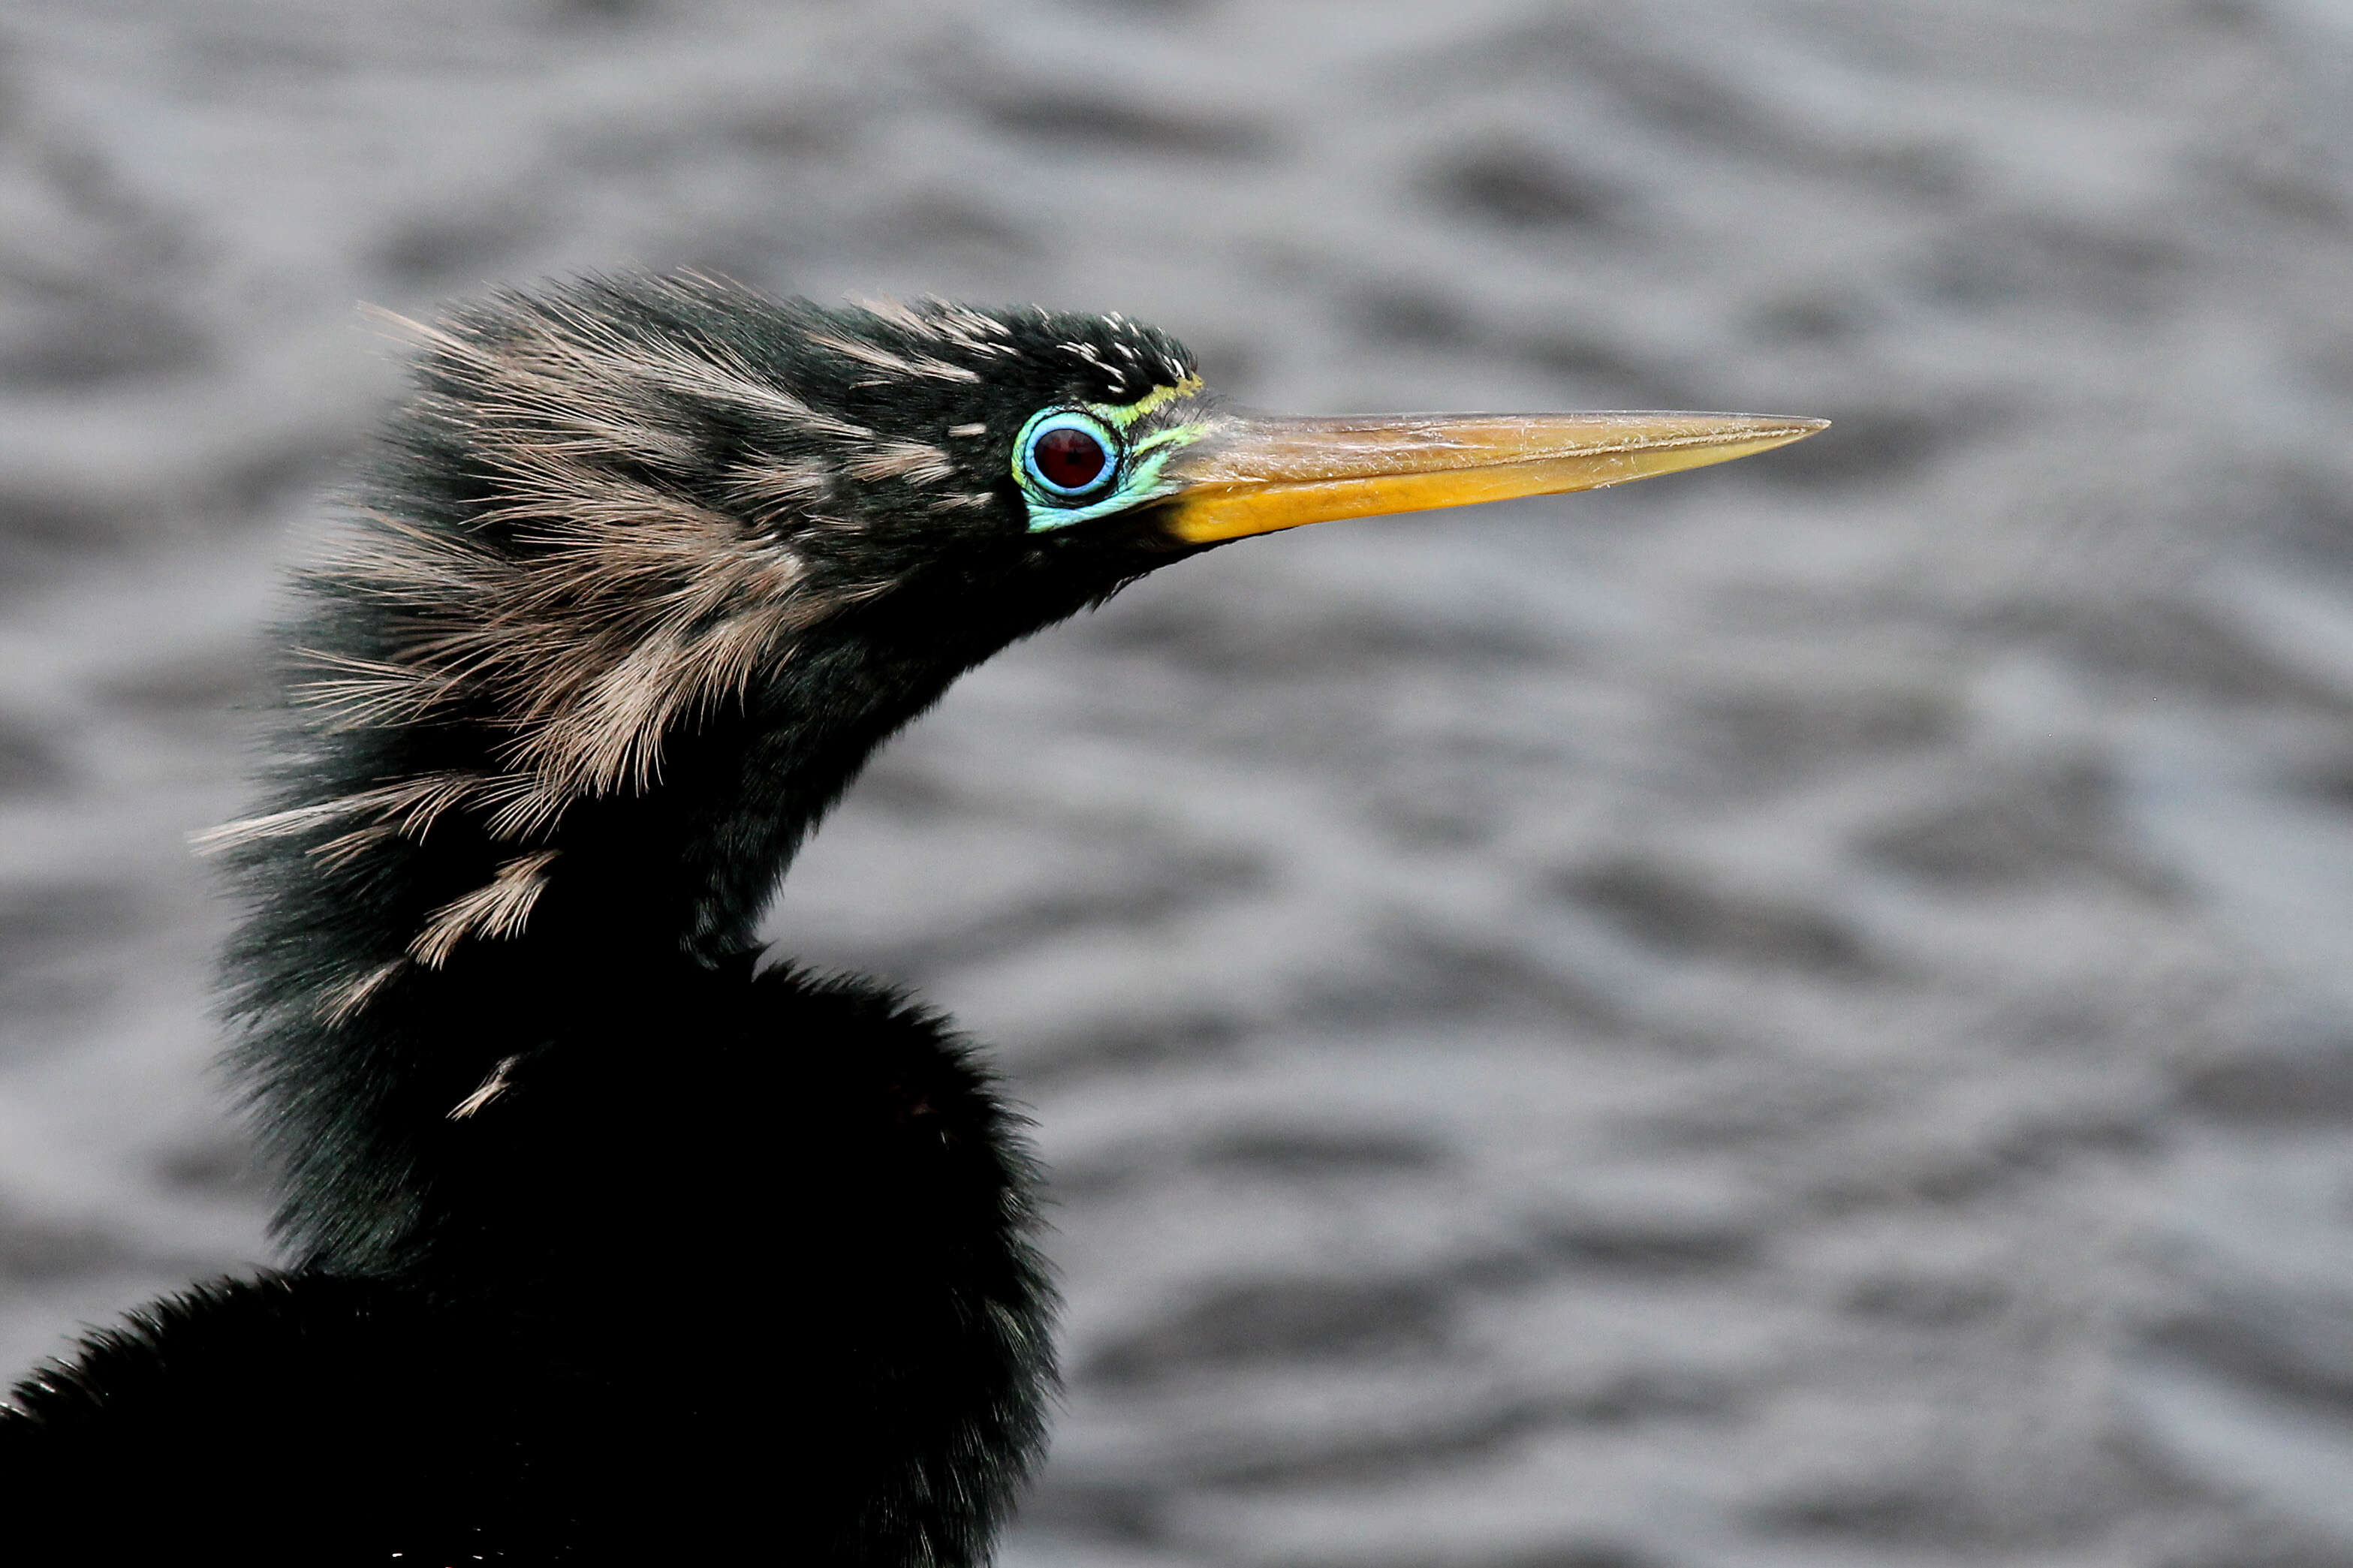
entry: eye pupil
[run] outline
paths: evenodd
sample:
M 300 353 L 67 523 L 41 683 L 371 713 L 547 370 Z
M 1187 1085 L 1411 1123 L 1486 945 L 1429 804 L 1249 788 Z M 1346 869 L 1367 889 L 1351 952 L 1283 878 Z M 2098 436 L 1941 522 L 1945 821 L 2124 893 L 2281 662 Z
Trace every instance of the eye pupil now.
M 1108 458 L 1101 442 L 1082 429 L 1061 426 L 1044 432 L 1034 444 L 1031 457 L 1039 473 L 1050 483 L 1066 490 L 1083 489 L 1100 478 L 1108 465 Z

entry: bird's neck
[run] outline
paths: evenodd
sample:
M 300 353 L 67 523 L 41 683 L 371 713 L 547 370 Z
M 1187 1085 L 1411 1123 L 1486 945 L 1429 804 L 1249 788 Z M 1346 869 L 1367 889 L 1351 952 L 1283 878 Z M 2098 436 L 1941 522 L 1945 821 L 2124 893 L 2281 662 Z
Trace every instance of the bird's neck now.
M 251 1089 L 263 1141 L 285 1183 L 280 1225 L 299 1256 L 341 1267 L 373 1268 L 394 1258 L 427 1204 L 435 1151 L 501 1089 L 514 1062 L 601 1027 L 610 1016 L 671 1018 L 686 1029 L 714 986 L 741 986 L 755 961 L 755 922 L 797 847 L 879 746 L 1003 638 L 947 647 L 937 635 L 888 624 L 876 633 L 810 647 L 776 677 L 664 741 L 659 767 L 642 786 L 570 801 L 553 825 L 523 843 L 500 837 L 484 808 L 444 809 L 420 831 L 334 819 L 298 834 L 262 839 L 239 852 L 253 913 L 230 954 L 233 1005 L 247 1028 L 236 1059 Z M 283 817 L 409 778 L 493 773 L 504 739 L 493 729 L 416 728 L 311 735 L 309 769 Z M 649 1073 L 668 1045 L 648 1040 Z

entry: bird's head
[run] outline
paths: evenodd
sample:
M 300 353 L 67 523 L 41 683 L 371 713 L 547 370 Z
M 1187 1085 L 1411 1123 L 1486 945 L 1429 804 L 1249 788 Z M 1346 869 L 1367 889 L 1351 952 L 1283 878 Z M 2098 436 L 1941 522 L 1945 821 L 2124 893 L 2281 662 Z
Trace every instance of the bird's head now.
M 728 930 L 875 745 L 979 659 L 1167 563 L 1238 538 L 1321 521 L 1606 486 L 1758 452 L 1811 433 L 1819 421 L 1721 415 L 1648 414 L 1270 418 L 1221 407 L 1176 341 L 1126 319 L 930 303 L 831 309 L 687 277 L 590 281 L 498 297 L 417 327 L 418 388 L 351 516 L 350 538 L 309 577 L 311 613 L 291 637 L 303 737 L 278 812 L 225 829 L 225 844 L 283 845 L 327 874 L 433 836 L 496 868 L 487 886 L 452 900 L 409 952 L 430 967 L 461 938 L 519 930 L 562 842 L 574 867 L 588 855 L 568 824 L 659 793 L 676 804 L 690 883 L 741 862 L 744 888 L 702 906 L 698 930 Z M 654 846 L 641 825 L 607 839 Z
M 1176 341 L 1124 319 L 928 304 L 832 310 L 689 278 L 596 282 L 498 298 L 417 332 L 423 384 L 349 549 L 319 576 L 334 598 L 376 606 L 361 636 L 322 637 L 301 695 L 338 723 L 364 725 L 461 717 L 501 730 L 505 826 L 528 835 L 576 798 L 644 788 L 659 770 L 665 737 L 821 651 L 846 626 L 960 670 L 977 658 L 1180 556 L 1244 536 L 1326 520 L 1606 486 L 1757 452 L 1808 435 L 1819 421 L 1665 414 L 1265 418 L 1220 408 Z

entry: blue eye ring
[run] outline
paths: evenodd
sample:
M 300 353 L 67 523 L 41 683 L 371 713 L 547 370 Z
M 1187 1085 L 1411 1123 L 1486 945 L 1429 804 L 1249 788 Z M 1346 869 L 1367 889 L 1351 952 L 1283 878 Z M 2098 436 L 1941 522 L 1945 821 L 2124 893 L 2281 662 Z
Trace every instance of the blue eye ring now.
M 1017 471 L 1025 487 L 1042 500 L 1057 502 L 1080 502 L 1103 494 L 1117 481 L 1122 465 L 1122 446 L 1116 435 L 1104 421 L 1082 410 L 1066 407 L 1041 410 L 1025 425 L 1017 441 Z M 1067 486 L 1049 478 L 1039 462 L 1039 446 L 1049 435 L 1060 430 L 1075 430 L 1091 439 L 1100 449 L 1103 459 L 1101 469 L 1082 483 Z

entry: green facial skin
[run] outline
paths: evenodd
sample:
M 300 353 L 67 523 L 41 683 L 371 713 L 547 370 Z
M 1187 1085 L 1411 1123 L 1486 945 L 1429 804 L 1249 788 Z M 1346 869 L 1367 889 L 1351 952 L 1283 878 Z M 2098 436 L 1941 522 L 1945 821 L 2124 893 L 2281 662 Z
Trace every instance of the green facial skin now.
M 1100 422 L 1108 431 L 1125 432 L 1154 409 L 1175 397 L 1198 389 L 1198 377 L 1184 384 L 1156 388 L 1143 399 L 1125 405 L 1059 405 L 1039 410 L 1025 425 L 1013 446 L 1010 467 L 1028 505 L 1030 533 L 1049 531 L 1131 508 L 1168 492 L 1162 473 L 1170 458 L 1208 433 L 1207 423 L 1181 424 L 1159 430 L 1132 444 L 1113 439 L 1105 447 L 1120 468 L 1116 484 L 1100 499 L 1081 507 L 1061 505 L 1038 488 L 1027 472 L 1023 460 L 1033 430 L 1041 420 L 1064 413 L 1082 413 Z

